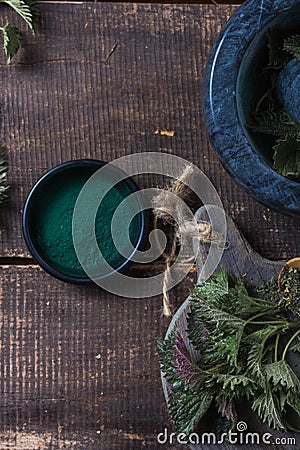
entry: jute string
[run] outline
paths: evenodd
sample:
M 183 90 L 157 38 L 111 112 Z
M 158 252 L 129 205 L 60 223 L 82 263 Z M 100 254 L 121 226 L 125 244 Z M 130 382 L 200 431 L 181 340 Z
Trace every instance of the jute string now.
M 167 246 L 162 255 L 164 259 L 166 267 L 164 273 L 162 291 L 163 289 L 163 315 L 167 317 L 172 316 L 172 308 L 168 292 L 171 280 L 171 267 L 176 259 L 177 251 L 178 246 L 183 238 L 183 235 L 188 235 L 199 240 L 203 243 L 210 243 L 214 242 L 218 244 L 224 239 L 217 233 L 213 231 L 212 226 L 209 222 L 201 221 L 192 221 L 184 216 L 184 205 L 190 205 L 193 192 L 187 185 L 187 180 L 194 175 L 194 170 L 192 166 L 187 166 L 180 177 L 153 199 L 154 230 L 159 228 L 159 222 L 170 230 L 170 234 L 171 244 Z M 174 194 L 180 198 L 184 203 L 176 201 Z M 194 255 L 189 258 L 189 262 L 194 259 Z M 175 222 L 174 217 L 181 219 Z M 180 230 L 177 223 L 180 222 Z

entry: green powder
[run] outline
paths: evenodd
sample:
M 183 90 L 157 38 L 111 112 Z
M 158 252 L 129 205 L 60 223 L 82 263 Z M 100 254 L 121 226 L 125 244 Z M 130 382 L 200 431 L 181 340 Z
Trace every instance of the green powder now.
M 51 266 L 68 275 L 83 277 L 87 276 L 81 266 L 74 249 L 72 233 L 72 224 L 74 207 L 79 194 L 83 186 L 91 174 L 84 173 L 81 169 L 75 176 L 72 170 L 72 178 L 62 180 L 58 178 L 53 180 L 53 184 L 47 195 L 40 200 L 39 212 L 35 222 L 37 241 L 44 258 Z M 102 254 L 100 258 L 97 250 L 85 235 L 86 223 L 86 211 L 82 211 L 82 220 L 80 224 L 82 231 L 82 243 L 85 257 L 84 264 L 100 276 L 109 271 L 101 269 L 101 262 L 103 266 L 103 257 L 114 268 L 120 267 L 127 259 L 118 252 L 113 241 L 111 231 L 111 223 L 114 212 L 120 203 L 133 192 L 129 185 L 123 181 L 114 186 L 112 180 L 100 180 L 100 189 L 110 189 L 98 208 L 95 223 L 95 232 L 97 243 Z M 133 199 L 133 208 L 123 206 L 117 216 L 118 241 L 125 242 L 121 249 L 122 253 L 128 254 L 128 230 L 124 225 L 130 218 L 129 236 L 132 246 L 136 245 L 139 239 L 141 226 L 141 218 L 140 213 L 133 218 L 133 211 L 137 201 Z

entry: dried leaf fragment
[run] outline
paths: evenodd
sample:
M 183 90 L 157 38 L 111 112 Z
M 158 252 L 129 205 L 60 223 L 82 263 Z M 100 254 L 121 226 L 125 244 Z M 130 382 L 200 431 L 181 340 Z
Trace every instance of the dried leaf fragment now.
M 156 135 L 160 134 L 161 135 L 170 136 L 168 137 L 173 137 L 175 133 L 175 131 L 171 130 L 173 131 L 163 130 L 155 130 L 154 134 Z

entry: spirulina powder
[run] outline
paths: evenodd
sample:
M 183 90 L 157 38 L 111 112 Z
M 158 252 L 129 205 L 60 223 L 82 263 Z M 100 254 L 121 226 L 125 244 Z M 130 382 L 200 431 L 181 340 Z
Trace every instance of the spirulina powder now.
M 75 251 L 72 234 L 72 223 L 74 207 L 79 194 L 83 186 L 91 174 L 81 169 L 72 173 L 71 177 L 53 179 L 53 184 L 46 195 L 41 199 L 36 222 L 37 240 L 47 262 L 63 273 L 77 277 L 86 277 L 86 274 L 82 268 Z M 97 211 L 95 223 L 95 232 L 97 243 L 102 255 L 99 260 L 99 254 L 90 241 L 84 235 L 86 215 L 84 210 L 82 214 L 82 244 L 84 248 L 85 259 L 84 263 L 90 269 L 95 269 L 94 275 L 104 275 L 101 266 L 104 258 L 110 266 L 116 269 L 120 267 L 127 259 L 119 253 L 113 242 L 111 231 L 111 223 L 114 212 L 120 203 L 133 192 L 129 185 L 124 180 L 114 186 L 112 181 L 108 179 L 102 179 L 99 188 L 109 190 L 103 199 Z M 121 253 L 126 254 L 128 243 L 128 230 L 123 225 L 133 217 L 131 208 L 127 206 L 121 208 L 117 218 L 118 241 L 124 242 Z M 129 239 L 134 247 L 137 243 L 140 235 L 141 221 L 140 215 L 136 215 L 129 224 Z

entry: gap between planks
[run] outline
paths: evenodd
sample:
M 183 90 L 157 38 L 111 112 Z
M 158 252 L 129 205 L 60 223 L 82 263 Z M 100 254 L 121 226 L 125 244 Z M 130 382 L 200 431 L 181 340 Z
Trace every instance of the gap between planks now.
M 239 5 L 243 3 L 243 0 L 194 0 L 190 1 L 186 0 L 147 0 L 146 3 L 157 4 L 170 4 L 187 5 L 200 4 L 198 5 L 207 4 L 212 4 L 216 6 L 221 5 Z M 82 5 L 86 3 L 95 4 L 100 3 L 104 3 L 97 0 L 78 1 L 50 0 L 44 0 L 40 2 L 40 5 L 45 4 L 73 4 Z M 115 0 L 111 3 L 130 4 L 145 3 L 145 0 L 125 1 Z
M 27 257 L 0 257 L 0 267 L 17 267 L 23 266 L 32 267 L 36 267 L 36 268 L 40 267 L 33 258 Z M 153 262 L 155 263 L 141 264 L 136 263 L 131 265 L 130 271 L 136 271 L 140 272 L 144 270 L 149 271 L 149 270 L 153 271 L 157 270 L 164 271 L 166 266 L 163 262 Z M 178 269 L 186 269 L 187 263 L 178 263 Z M 190 274 L 196 272 L 196 264 L 193 264 L 190 270 Z

